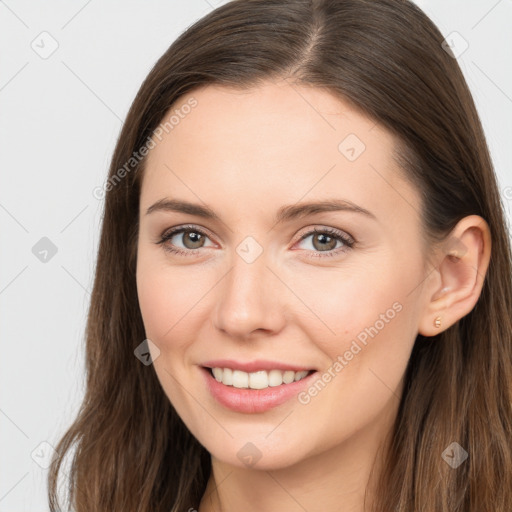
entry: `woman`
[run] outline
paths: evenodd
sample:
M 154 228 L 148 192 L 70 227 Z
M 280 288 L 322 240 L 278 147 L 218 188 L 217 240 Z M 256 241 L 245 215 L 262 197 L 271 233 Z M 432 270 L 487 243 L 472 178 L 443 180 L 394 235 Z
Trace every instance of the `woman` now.
M 205 16 L 182 34 L 154 66 L 134 101 L 116 147 L 105 188 L 105 211 L 87 329 L 87 390 L 79 415 L 59 444 L 49 477 L 50 509 L 57 510 L 56 478 L 66 453 L 75 448 L 69 483 L 71 507 L 79 511 L 167 511 L 298 510 L 479 512 L 509 510 L 512 494 L 511 250 L 502 205 L 482 127 L 463 75 L 441 33 L 416 5 L 403 0 L 234 0 Z

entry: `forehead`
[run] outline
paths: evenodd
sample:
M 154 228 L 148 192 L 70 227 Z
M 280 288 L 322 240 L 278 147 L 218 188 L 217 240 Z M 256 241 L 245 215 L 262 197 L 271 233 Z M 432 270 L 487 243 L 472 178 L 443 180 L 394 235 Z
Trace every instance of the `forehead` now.
M 163 197 L 176 197 L 202 201 L 225 210 L 233 200 L 249 209 L 263 203 L 274 210 L 284 203 L 338 196 L 378 211 L 402 213 L 418 200 L 414 190 L 401 179 L 392 155 L 395 140 L 388 131 L 325 89 L 281 82 L 268 83 L 246 90 L 211 85 L 194 90 L 180 98 L 163 118 L 161 125 L 165 127 L 148 156 L 143 183 L 141 200 L 142 208 Z M 172 123 L 163 124 L 173 116 Z

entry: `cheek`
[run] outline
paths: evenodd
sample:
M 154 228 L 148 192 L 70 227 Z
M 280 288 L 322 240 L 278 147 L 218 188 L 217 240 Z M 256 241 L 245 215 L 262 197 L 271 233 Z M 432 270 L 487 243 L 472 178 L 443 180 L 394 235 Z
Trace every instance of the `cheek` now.
M 170 268 L 161 256 L 141 251 L 137 264 L 137 289 L 139 304 L 147 335 L 163 342 L 167 339 L 176 338 L 180 339 L 179 331 L 186 326 L 189 315 L 193 314 L 194 305 L 198 303 L 204 292 L 201 278 L 199 278 L 199 272 L 191 272 L 192 267 Z
M 398 257 L 381 260 L 379 265 L 364 265 L 364 271 L 357 267 L 316 281 L 314 286 L 302 286 L 304 302 L 314 305 L 315 316 L 309 315 L 300 320 L 303 329 L 328 358 L 326 368 L 340 378 L 330 378 L 334 387 L 355 386 L 352 395 L 372 397 L 373 387 L 384 387 L 379 377 L 393 389 L 397 387 L 407 364 L 417 332 L 417 296 L 411 292 L 421 280 L 421 269 L 419 265 L 412 266 L 410 259 L 400 265 Z M 384 394 L 390 391 L 383 389 Z
M 193 306 L 197 301 L 198 290 L 190 285 L 190 271 L 170 269 L 167 265 L 153 255 L 152 259 L 141 251 L 137 268 L 137 289 L 139 304 L 147 337 L 156 344 L 159 350 L 159 357 L 154 359 L 153 367 L 165 393 L 189 428 L 196 431 L 194 414 L 200 413 L 181 383 L 191 381 L 184 362 L 187 358 L 187 350 L 193 341 L 190 329 L 190 322 L 193 317 Z
M 388 271 L 381 266 L 374 271 L 368 266 L 361 265 L 356 268 L 345 268 L 328 272 L 317 272 L 314 279 L 301 280 L 299 275 L 294 277 L 294 292 L 308 308 L 309 313 L 301 317 L 309 333 L 312 328 L 316 327 L 316 334 L 311 333 L 312 339 L 324 339 L 327 346 L 338 346 L 340 342 L 379 322 L 394 318 L 404 302 L 407 294 L 410 290 L 405 283 L 408 279 L 394 270 L 391 264 Z M 320 331 L 323 335 L 319 336 Z
M 167 286 L 165 275 L 156 268 L 149 267 L 145 268 L 142 266 L 137 273 L 137 289 L 140 308 L 147 336 L 151 339 L 153 337 L 158 339 L 162 338 L 166 331 L 172 327 L 170 312 L 175 310 L 177 304 L 176 297 L 176 293 L 171 293 Z

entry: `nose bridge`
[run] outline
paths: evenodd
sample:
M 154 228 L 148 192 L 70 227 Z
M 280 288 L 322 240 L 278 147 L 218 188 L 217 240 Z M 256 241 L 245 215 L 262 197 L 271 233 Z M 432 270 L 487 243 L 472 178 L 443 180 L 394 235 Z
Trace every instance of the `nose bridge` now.
M 272 330 L 277 328 L 281 314 L 278 303 L 279 294 L 275 287 L 278 280 L 269 269 L 270 263 L 267 252 L 253 237 L 246 237 L 234 250 L 231 261 L 231 269 L 225 279 L 216 308 L 217 326 L 221 329 L 237 336 L 243 337 L 258 329 Z

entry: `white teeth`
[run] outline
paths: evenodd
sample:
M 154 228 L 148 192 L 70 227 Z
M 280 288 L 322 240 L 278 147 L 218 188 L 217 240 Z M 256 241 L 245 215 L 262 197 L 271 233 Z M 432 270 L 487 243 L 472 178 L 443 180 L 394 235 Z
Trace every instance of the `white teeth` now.
M 221 380 L 224 384 L 229 385 L 233 385 L 233 371 L 229 368 L 225 368 L 222 372 Z
M 249 374 L 246 373 L 238 370 L 234 370 L 233 372 L 232 379 L 232 385 L 237 388 L 248 388 L 249 384 Z
M 295 377 L 295 372 L 293 371 L 285 371 L 283 374 L 283 382 L 286 384 L 288 384 L 294 381 Z
M 279 370 L 271 370 L 268 374 L 268 382 L 269 386 L 273 386 L 272 387 L 281 385 L 283 381 L 283 373 Z
M 212 371 L 215 378 L 218 382 L 222 382 L 223 376 L 223 372 L 221 368 L 212 368 Z
M 268 375 L 265 370 L 254 372 L 249 374 L 249 383 L 248 387 L 252 389 L 263 389 L 268 387 Z
M 268 371 L 262 370 L 250 373 L 238 370 L 233 370 L 229 368 L 217 368 L 212 368 L 213 375 L 218 382 L 238 388 L 263 389 L 278 386 L 282 384 L 288 384 L 302 379 L 310 373 L 307 370 L 295 372 L 295 371 L 283 371 L 276 369 Z

